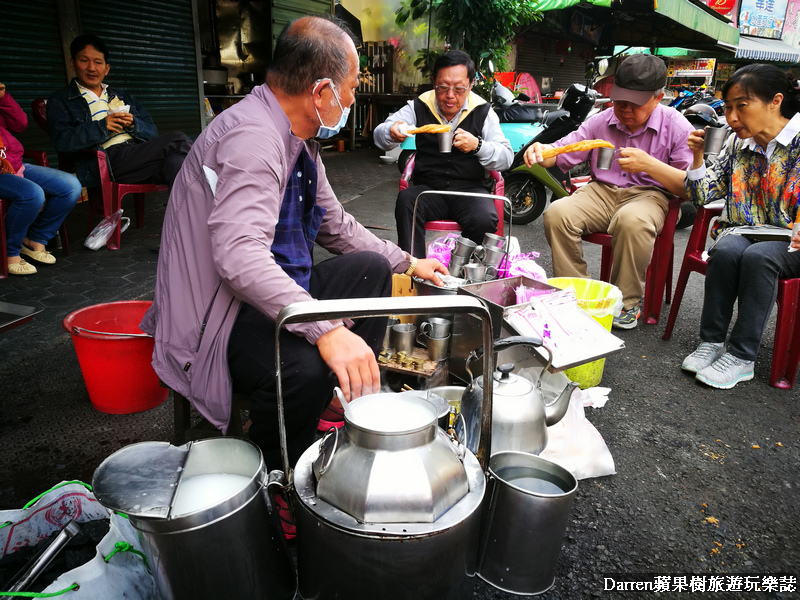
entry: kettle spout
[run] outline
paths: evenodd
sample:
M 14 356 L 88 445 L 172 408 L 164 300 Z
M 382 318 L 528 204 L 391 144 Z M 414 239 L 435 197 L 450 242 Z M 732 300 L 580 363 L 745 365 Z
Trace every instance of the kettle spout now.
M 578 383 L 570 381 L 565 387 L 557 399 L 550 404 L 545 406 L 546 425 L 551 426 L 559 422 L 565 415 L 569 406 L 572 394 L 579 387 Z

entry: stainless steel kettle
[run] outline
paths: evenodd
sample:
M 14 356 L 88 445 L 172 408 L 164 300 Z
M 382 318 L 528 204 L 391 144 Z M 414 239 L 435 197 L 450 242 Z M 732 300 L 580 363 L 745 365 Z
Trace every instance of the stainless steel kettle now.
M 515 451 L 538 454 L 546 447 L 548 439 L 547 427 L 558 423 L 567 411 L 572 393 L 579 385 L 569 381 L 552 404 L 546 404 L 541 388 L 541 377 L 534 383 L 523 377 L 512 373 L 515 367 L 513 363 L 506 363 L 498 367 L 491 377 L 493 389 L 493 403 L 491 437 L 491 455 L 505 451 Z M 473 445 L 480 436 L 482 401 L 485 375 L 473 380 L 468 364 L 482 355 L 482 348 L 468 356 L 466 368 L 471 380 L 462 397 L 461 411 L 467 447 L 474 452 Z M 524 345 L 539 347 L 543 345 L 539 338 L 515 336 L 497 340 L 493 344 L 493 352 L 498 352 L 513 346 Z

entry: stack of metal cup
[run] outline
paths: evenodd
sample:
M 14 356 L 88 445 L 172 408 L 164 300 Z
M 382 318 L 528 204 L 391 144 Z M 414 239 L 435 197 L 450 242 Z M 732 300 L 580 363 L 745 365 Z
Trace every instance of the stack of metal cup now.
M 433 317 L 422 323 L 420 327 L 420 334 L 416 340 L 423 346 L 428 349 L 430 360 L 438 362 L 445 360 L 448 355 L 448 351 L 451 334 L 452 321 L 444 318 Z
M 463 277 L 463 267 L 470 262 L 473 254 L 477 247 L 476 243 L 469 239 L 462 236 L 457 238 L 454 249 L 452 249 L 449 267 L 450 274 L 454 277 Z
M 463 277 L 468 283 L 472 283 L 493 280 L 497 278 L 500 266 L 506 254 L 504 248 L 506 240 L 502 237 L 490 233 L 486 233 L 481 246 L 477 246 L 471 256 L 471 261 L 462 266 Z

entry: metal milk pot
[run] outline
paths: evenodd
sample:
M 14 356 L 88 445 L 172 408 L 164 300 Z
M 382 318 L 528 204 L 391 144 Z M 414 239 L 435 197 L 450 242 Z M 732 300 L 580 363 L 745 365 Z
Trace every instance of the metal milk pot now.
M 491 377 L 493 403 L 491 433 L 491 451 L 493 455 L 499 452 L 514 451 L 538 454 L 546 447 L 548 439 L 547 427 L 558 423 L 567 411 L 572 394 L 579 384 L 568 382 L 555 400 L 547 405 L 541 390 L 541 377 L 534 383 L 523 377 L 512 373 L 515 364 L 507 363 L 498 367 Z M 481 405 L 486 377 L 482 376 L 470 382 L 463 395 L 461 405 L 468 448 L 473 451 L 475 440 L 481 436 Z M 497 352 L 518 345 L 542 346 L 542 341 L 536 338 L 515 336 L 494 341 L 493 351 Z M 479 355 L 479 351 L 467 358 L 467 372 L 471 374 L 468 363 Z

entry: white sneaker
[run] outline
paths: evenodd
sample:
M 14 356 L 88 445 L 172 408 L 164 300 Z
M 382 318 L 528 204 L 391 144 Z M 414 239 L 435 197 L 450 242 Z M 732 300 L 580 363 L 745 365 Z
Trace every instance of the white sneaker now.
M 725 353 L 724 343 L 719 343 L 701 342 L 696 350 L 691 354 L 685 358 L 681 366 L 682 369 L 693 373 L 696 373 L 711 365 Z
M 711 365 L 696 373 L 696 379 L 712 387 L 720 389 L 731 389 L 739 382 L 752 380 L 754 376 L 754 361 L 745 361 L 734 356 L 729 353 L 726 353 Z

